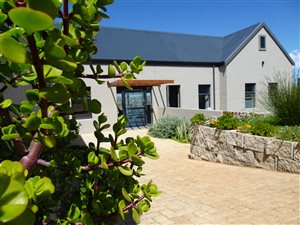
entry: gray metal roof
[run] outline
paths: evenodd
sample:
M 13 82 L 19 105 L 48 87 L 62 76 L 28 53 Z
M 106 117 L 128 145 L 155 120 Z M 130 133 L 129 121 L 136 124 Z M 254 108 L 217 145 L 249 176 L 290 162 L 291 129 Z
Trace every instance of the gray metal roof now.
M 119 60 L 128 61 L 138 55 L 149 62 L 154 62 L 162 64 L 167 63 L 182 63 L 217 64 L 228 64 L 245 46 L 262 27 L 266 29 L 286 55 L 293 65 L 293 61 L 264 23 L 259 23 L 224 37 L 204 36 L 184 34 L 161 32 L 147 31 L 116 28 L 102 27 L 99 34 L 96 37 L 98 51 L 92 58 L 97 61 L 104 61 Z

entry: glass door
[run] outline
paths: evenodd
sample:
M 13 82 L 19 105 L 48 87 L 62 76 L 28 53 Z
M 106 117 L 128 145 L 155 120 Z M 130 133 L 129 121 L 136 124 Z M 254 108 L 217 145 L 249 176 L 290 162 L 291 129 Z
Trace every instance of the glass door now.
M 145 126 L 146 125 L 150 123 L 151 123 L 151 108 L 152 110 L 151 101 L 151 87 L 146 87 L 144 88 L 138 88 L 140 89 L 134 88 L 134 89 L 130 91 L 126 89 L 119 90 L 122 94 L 122 102 L 123 114 L 128 118 L 129 122 L 128 126 L 133 127 Z
M 145 111 L 144 104 L 145 106 L 144 99 L 144 93 L 141 91 L 135 91 L 133 92 L 125 92 L 125 96 L 124 94 L 125 100 L 125 116 L 128 118 L 129 122 L 128 126 L 144 126 L 145 124 Z

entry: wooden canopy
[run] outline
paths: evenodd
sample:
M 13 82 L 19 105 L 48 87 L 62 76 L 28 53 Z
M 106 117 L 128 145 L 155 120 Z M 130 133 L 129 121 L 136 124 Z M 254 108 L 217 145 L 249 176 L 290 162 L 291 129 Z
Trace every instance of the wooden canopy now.
M 165 84 L 174 83 L 174 80 L 128 80 L 127 82 L 129 86 L 134 87 L 139 87 L 154 86 L 158 86 L 162 84 Z M 116 80 L 118 81 L 109 82 L 109 86 L 112 87 L 123 87 L 124 85 L 120 80 Z

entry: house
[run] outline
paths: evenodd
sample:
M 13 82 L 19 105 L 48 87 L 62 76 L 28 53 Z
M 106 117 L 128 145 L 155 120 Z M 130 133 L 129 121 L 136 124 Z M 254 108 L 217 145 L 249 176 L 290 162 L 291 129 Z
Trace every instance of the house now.
M 259 100 L 259 92 L 266 89 L 268 84 L 270 89 L 276 87 L 276 80 L 271 81 L 274 73 L 278 71 L 290 76 L 294 62 L 265 23 L 262 22 L 223 37 L 204 36 L 173 33 L 123 29 L 115 28 L 102 28 L 96 39 L 99 52 L 93 56 L 93 64 L 101 64 L 104 68 L 114 60 L 120 61 L 129 61 L 139 54 L 147 63 L 142 74 L 138 75 L 138 79 L 131 82 L 132 90 L 127 90 L 118 80 L 109 80 L 106 85 L 100 86 L 91 80 L 85 79 L 87 85 L 91 90 L 91 98 L 97 98 L 102 100 L 102 109 L 108 116 L 110 122 L 115 121 L 119 112 L 125 114 L 129 119 L 130 126 L 139 126 L 155 122 L 160 115 L 172 108 L 179 115 L 184 116 L 205 109 L 212 112 L 223 111 L 246 111 L 250 112 L 265 111 Z M 91 127 L 92 115 L 88 115 L 80 120 L 84 132 L 89 132 Z M 87 65 L 85 73 L 92 73 Z M 265 83 L 268 76 L 270 84 Z

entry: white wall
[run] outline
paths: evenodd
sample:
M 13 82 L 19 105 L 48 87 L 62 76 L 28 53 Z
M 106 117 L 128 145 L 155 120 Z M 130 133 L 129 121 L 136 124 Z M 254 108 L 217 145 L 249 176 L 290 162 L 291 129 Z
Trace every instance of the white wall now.
M 258 97 L 258 91 L 262 91 L 266 86 L 265 81 L 267 77 L 272 77 L 276 71 L 279 71 L 290 75 L 292 67 L 291 63 L 288 60 L 276 43 L 264 28 L 245 46 L 245 47 L 233 60 L 227 67 L 225 73 L 226 73 L 227 87 L 227 110 L 234 111 L 262 111 L 265 109 L 259 104 Z M 257 107 L 253 109 L 245 109 L 245 83 L 256 83 L 256 103 Z M 259 35 L 266 35 L 266 51 L 259 51 Z M 264 66 L 261 65 L 264 60 Z
M 213 106 L 212 87 L 212 68 L 187 67 L 177 66 L 171 66 L 173 67 L 165 66 L 145 66 L 144 70 L 141 75 L 138 75 L 138 79 L 168 80 L 174 80 L 174 83 L 172 84 L 161 85 L 160 87 L 153 87 L 152 95 L 153 99 L 152 103 L 154 111 L 154 120 L 158 113 L 157 111 L 158 107 L 167 107 L 166 95 L 167 97 L 166 89 L 166 85 L 180 85 L 180 101 L 181 103 L 180 108 L 191 109 L 198 109 L 198 85 L 203 84 L 211 84 L 211 106 Z M 216 71 L 216 77 L 218 74 Z M 215 93 L 218 94 L 218 91 Z
M 9 98 L 13 100 L 13 104 L 14 103 L 18 104 L 25 100 L 27 100 L 25 94 L 26 90 L 31 89 L 31 87 L 29 86 L 19 86 L 16 88 L 8 88 L 4 93 L 4 98 Z
M 211 84 L 211 106 L 213 106 L 212 79 L 212 68 L 187 67 L 177 66 L 170 67 L 168 66 L 145 66 L 143 72 L 137 76 L 137 79 L 144 80 L 174 80 L 174 83 L 169 85 L 180 85 L 180 92 L 181 108 L 190 109 L 198 109 L 198 84 Z M 94 81 L 90 79 L 84 79 L 86 85 L 91 87 L 92 99 L 95 98 L 101 101 L 102 105 L 102 111 L 108 116 L 109 120 L 108 122 L 112 124 L 116 121 L 118 112 L 114 100 L 116 97 L 116 87 L 108 88 L 107 84 L 99 85 Z M 157 86 L 153 87 L 152 93 L 153 119 L 154 123 L 159 118 L 160 114 L 157 109 L 167 107 L 166 96 L 166 85 Z M 82 126 L 80 131 L 83 133 L 93 132 L 93 120 L 97 119 L 97 115 L 93 115 L 93 119 L 86 119 L 78 120 Z M 85 74 L 92 74 L 89 66 L 85 66 Z M 104 74 L 106 74 L 107 66 L 103 66 Z M 218 75 L 218 68 L 216 68 L 216 78 Z M 110 78 L 110 82 L 116 80 Z M 216 94 L 218 94 L 218 90 L 216 90 Z
M 166 108 L 158 108 L 158 110 L 157 110 L 159 118 L 163 116 L 174 116 L 183 119 L 187 121 L 190 121 L 191 118 L 197 114 L 203 113 L 206 117 L 218 117 L 222 115 L 223 111 L 217 110 L 213 110 L 195 109 L 190 109 L 178 108 L 168 107 Z

